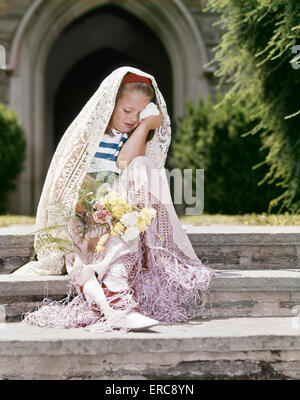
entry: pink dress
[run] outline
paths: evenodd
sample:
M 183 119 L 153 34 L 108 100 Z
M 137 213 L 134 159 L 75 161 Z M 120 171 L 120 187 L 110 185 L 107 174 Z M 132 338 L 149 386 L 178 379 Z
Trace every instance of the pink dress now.
M 141 207 L 148 206 L 156 209 L 157 215 L 152 221 L 150 228 L 143 232 L 135 239 L 125 242 L 118 236 L 111 236 L 101 253 L 95 251 L 98 235 L 95 230 L 88 231 L 84 240 L 80 241 L 76 231 L 76 226 L 72 226 L 72 236 L 78 247 L 66 255 L 66 264 L 69 275 L 69 294 L 63 301 L 52 301 L 46 298 L 37 311 L 25 314 L 24 322 L 41 326 L 68 328 L 84 326 L 92 330 L 109 331 L 114 329 L 116 319 L 123 313 L 135 310 L 164 324 L 179 323 L 197 317 L 201 317 L 212 279 L 216 274 L 212 269 L 204 265 L 196 255 L 190 242 L 176 214 L 171 198 L 168 184 L 164 170 L 158 170 L 152 160 L 144 156 L 135 157 L 114 183 L 113 189 L 121 193 L 126 192 L 129 201 L 137 204 Z M 96 276 L 99 283 L 99 291 L 104 299 L 106 312 L 91 304 L 83 293 L 82 287 L 90 279 Z

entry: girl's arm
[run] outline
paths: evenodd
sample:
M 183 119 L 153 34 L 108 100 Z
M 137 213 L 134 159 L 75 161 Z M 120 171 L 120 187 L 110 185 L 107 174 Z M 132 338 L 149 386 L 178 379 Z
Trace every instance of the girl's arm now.
M 117 167 L 122 170 L 126 168 L 133 158 L 143 155 L 145 151 L 146 144 L 146 140 L 149 130 L 158 128 L 157 127 L 161 125 L 162 119 L 162 115 L 150 116 L 142 120 L 140 123 L 123 145 L 118 156 L 117 161 Z

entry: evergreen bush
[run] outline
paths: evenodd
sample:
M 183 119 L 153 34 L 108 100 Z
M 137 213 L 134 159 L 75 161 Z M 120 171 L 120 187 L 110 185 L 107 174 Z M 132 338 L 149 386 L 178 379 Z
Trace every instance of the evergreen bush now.
M 262 138 L 263 145 L 267 150 L 266 157 L 258 167 L 268 165 L 268 170 L 263 180 L 275 184 L 280 190 L 279 195 L 270 202 L 268 212 L 277 207 L 277 212 L 287 211 L 295 214 L 300 213 L 300 97 L 300 64 L 296 60 L 296 56 L 300 54 L 300 0 L 295 0 L 208 0 L 207 7 L 208 12 L 216 12 L 220 14 L 220 19 L 216 22 L 224 31 L 221 37 L 221 41 L 215 49 L 216 53 L 214 58 L 209 64 L 214 63 L 218 65 L 215 75 L 219 78 L 219 84 L 228 83 L 231 87 L 227 94 L 228 97 L 238 94 L 246 99 L 248 103 L 253 103 L 257 117 L 257 124 L 253 127 L 252 134 L 259 133 Z
M 2 104 L 0 104 L 0 213 L 2 214 L 6 212 L 6 204 L 8 192 L 16 188 L 16 183 L 15 181 L 18 175 L 21 171 L 25 160 L 26 142 L 25 134 L 22 126 L 14 111 L 6 107 Z
M 181 118 L 172 142 L 172 155 L 170 161 L 171 167 L 183 169 L 193 168 L 193 190 L 195 195 L 196 169 L 204 169 L 204 213 L 240 214 L 252 212 L 266 212 L 270 200 L 279 193 L 279 189 L 267 184 L 258 185 L 266 172 L 266 166 L 255 170 L 254 165 L 263 160 L 266 154 L 266 150 L 260 152 L 261 142 L 259 135 L 250 135 L 243 137 L 257 122 L 251 115 L 251 111 L 245 101 L 234 101 L 229 99 L 216 107 L 210 95 L 206 103 L 200 96 L 195 107 L 189 98 L 186 102 L 185 116 Z M 215 101 L 221 103 L 224 95 L 217 93 Z

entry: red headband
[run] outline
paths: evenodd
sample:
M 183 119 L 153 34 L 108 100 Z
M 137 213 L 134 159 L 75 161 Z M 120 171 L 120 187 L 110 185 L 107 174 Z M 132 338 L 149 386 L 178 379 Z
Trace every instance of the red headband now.
M 124 85 L 129 82 L 142 82 L 146 84 L 150 87 L 151 87 L 151 83 L 150 79 L 147 78 L 143 76 L 131 73 L 129 74 L 128 74 L 124 77 L 123 82 Z

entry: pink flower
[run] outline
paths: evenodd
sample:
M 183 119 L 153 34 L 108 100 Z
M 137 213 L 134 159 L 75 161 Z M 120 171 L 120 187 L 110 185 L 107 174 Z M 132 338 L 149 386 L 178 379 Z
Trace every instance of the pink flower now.
M 96 202 L 93 206 L 94 209 L 99 210 L 104 210 L 104 209 L 103 205 L 99 202 Z
M 106 223 L 111 224 L 112 220 L 112 218 L 110 214 L 105 210 L 103 208 L 101 209 L 96 211 L 93 216 L 96 223 L 104 224 Z

